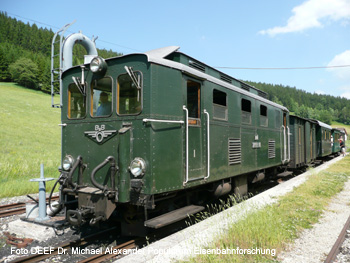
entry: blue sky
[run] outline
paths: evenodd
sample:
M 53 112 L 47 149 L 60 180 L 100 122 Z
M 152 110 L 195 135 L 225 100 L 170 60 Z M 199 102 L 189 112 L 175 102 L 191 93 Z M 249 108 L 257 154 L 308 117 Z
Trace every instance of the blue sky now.
M 87 1 L 62 0 L 58 1 L 36 0 L 0 0 L 0 9 L 19 20 L 32 24 L 34 19 L 39 27 L 51 27 L 53 31 L 74 20 L 77 22 L 69 29 L 69 33 L 81 31 L 89 37 L 98 36 L 97 47 L 111 49 L 125 54 L 144 51 L 172 45 L 181 47 L 181 51 L 211 66 L 229 68 L 220 68 L 223 72 L 239 79 L 286 85 L 310 92 L 350 98 L 350 66 L 339 68 L 334 66 L 350 65 L 350 0 L 246 0 L 221 0 L 213 1 L 203 0 L 169 1 L 153 0 L 143 1 L 139 0 L 129 1 L 109 0 Z M 265 69 L 267 68 L 303 68 L 307 67 L 324 67 L 315 69 Z M 231 69 L 231 68 L 263 68 L 263 69 Z

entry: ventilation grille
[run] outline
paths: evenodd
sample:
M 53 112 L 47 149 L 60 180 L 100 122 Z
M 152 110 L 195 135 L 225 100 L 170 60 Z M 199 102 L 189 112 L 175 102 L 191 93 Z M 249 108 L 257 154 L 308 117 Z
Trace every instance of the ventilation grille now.
M 258 90 L 258 95 L 266 99 L 268 99 L 268 95 L 264 92 Z
M 268 158 L 275 158 L 275 141 L 273 140 L 269 140 L 268 145 Z
M 241 88 L 247 91 L 250 91 L 250 87 L 246 84 L 245 83 L 241 83 Z
M 231 84 L 232 83 L 232 79 L 228 76 L 223 74 L 220 74 L 220 79 Z
M 189 60 L 189 66 L 198 70 L 202 72 L 205 72 L 205 66 L 201 64 L 198 62 L 191 60 Z
M 241 163 L 241 140 L 239 139 L 231 139 L 229 138 L 228 146 L 229 160 L 229 165 L 232 165 Z

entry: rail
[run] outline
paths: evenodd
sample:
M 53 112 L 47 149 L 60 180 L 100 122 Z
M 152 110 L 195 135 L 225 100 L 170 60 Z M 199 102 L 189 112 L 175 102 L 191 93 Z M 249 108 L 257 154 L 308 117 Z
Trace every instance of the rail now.
M 18 202 L 20 203 L 16 203 L 3 205 L 0 206 L 0 218 L 6 217 L 19 214 L 22 214 L 26 212 L 26 203 L 22 202 Z M 51 199 L 56 200 L 58 199 L 58 196 L 56 196 Z M 36 201 L 38 200 L 33 199 Z M 48 200 L 48 199 L 49 198 L 45 199 Z

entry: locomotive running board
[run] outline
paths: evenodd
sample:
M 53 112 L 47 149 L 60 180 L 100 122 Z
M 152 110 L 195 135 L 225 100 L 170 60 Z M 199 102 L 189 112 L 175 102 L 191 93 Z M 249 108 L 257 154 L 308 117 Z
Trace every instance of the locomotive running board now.
M 286 171 L 278 174 L 277 173 L 277 177 L 285 177 L 290 175 L 294 173 L 291 171 Z
M 147 227 L 157 229 L 171 224 L 186 218 L 187 217 L 203 210 L 204 210 L 204 206 L 200 206 L 190 205 L 170 212 L 160 216 L 151 219 L 144 222 L 144 225 Z

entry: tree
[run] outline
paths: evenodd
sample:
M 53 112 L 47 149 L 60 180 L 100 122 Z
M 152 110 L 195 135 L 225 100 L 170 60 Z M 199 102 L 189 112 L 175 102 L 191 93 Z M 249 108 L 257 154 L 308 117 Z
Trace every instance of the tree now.
M 8 70 L 9 62 L 6 56 L 6 50 L 4 49 L 0 46 L 0 81 L 10 81 L 11 77 L 11 76 Z
M 38 68 L 36 64 L 31 59 L 25 58 L 19 58 L 16 62 L 11 64 L 9 67 L 9 71 L 14 81 L 19 84 L 29 88 L 36 88 L 38 87 L 37 83 L 38 77 Z

